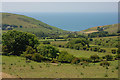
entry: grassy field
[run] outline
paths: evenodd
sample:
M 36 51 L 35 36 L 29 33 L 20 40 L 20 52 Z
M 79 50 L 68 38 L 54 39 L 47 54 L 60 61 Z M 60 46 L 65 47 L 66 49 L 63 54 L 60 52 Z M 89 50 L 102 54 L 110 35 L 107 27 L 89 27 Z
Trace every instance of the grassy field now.
M 5 73 L 9 73 L 7 74 L 13 75 L 17 77 L 28 78 L 103 78 L 107 75 L 106 79 L 107 78 L 117 78 L 118 76 L 118 69 L 115 68 L 118 67 L 118 61 L 112 61 L 110 62 L 111 64 L 108 70 L 104 67 L 100 66 L 99 63 L 95 64 L 92 63 L 87 65 L 88 66 L 79 65 L 65 64 L 61 64 L 55 65 L 48 63 L 39 63 L 32 61 L 30 63 L 26 63 L 25 58 L 19 57 L 9 56 L 11 57 L 6 56 L 2 56 L 2 62 L 3 60 L 2 65 L 3 63 L 2 67 L 2 71 Z
M 88 58 L 92 55 L 96 54 L 100 56 L 100 57 L 104 56 L 108 54 L 110 54 L 114 56 L 117 54 L 108 53 L 110 52 L 102 53 L 90 51 L 78 50 L 66 48 L 57 48 L 61 51 L 66 51 L 71 54 L 72 54 L 77 57 L 87 57 Z

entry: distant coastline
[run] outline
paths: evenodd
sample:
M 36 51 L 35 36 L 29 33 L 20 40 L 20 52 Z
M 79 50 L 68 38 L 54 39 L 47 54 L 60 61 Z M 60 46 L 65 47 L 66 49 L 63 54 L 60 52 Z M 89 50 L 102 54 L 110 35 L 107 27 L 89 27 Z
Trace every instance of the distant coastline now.
M 117 13 L 71 13 L 73 12 L 69 13 L 48 13 L 32 12 L 26 12 L 22 13 L 24 12 L 20 13 L 18 12 L 14 14 L 19 14 L 31 17 L 41 21 L 50 25 L 53 26 L 57 27 L 64 30 L 71 31 L 81 31 L 92 27 L 101 26 L 115 24 L 119 23 L 118 22 L 118 18 L 117 20 L 118 16 Z

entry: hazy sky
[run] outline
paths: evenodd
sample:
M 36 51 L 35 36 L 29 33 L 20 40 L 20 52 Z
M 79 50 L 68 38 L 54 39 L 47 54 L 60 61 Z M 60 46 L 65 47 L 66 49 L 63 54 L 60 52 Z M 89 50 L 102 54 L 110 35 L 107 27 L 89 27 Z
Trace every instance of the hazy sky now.
M 2 5 L 2 11 L 7 12 L 117 12 L 118 10 L 118 3 L 116 2 L 3 2 Z
M 0 0 L 3 2 L 116 2 L 120 1 L 120 0 Z

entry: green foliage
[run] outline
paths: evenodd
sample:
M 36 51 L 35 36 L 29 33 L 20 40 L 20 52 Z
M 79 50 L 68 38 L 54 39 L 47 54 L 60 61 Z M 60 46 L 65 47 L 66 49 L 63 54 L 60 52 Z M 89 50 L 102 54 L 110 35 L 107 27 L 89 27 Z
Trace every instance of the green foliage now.
M 58 63 L 58 61 L 56 60 L 52 60 L 51 63 Z
M 50 42 L 48 41 L 43 41 L 43 44 L 50 44 Z
M 56 58 L 57 54 L 58 52 L 59 54 L 59 50 L 53 46 L 52 45 L 48 45 L 40 44 L 37 48 L 38 53 L 39 53 L 46 58 Z
M 120 54 L 120 48 L 118 48 L 117 53 L 118 54 Z
M 105 37 L 97 38 L 93 38 L 94 41 L 90 41 L 90 44 L 98 46 L 97 45 L 100 47 L 105 47 L 109 48 L 107 47 L 112 48 L 116 48 L 114 47 L 118 48 L 119 47 L 118 44 L 118 40 L 117 36 L 115 37 Z
M 99 31 L 103 31 L 103 27 L 97 27 L 98 32 Z
M 107 61 L 112 61 L 113 60 L 113 56 L 111 55 L 106 55 L 105 57 Z
M 83 60 L 79 58 L 74 58 L 71 63 L 73 64 L 77 64 L 81 62 Z
M 62 51 L 59 55 L 58 57 L 58 61 L 62 62 L 63 63 L 71 63 L 74 58 L 74 56 L 70 54 L 69 55 L 66 51 Z
M 114 55 L 115 54 L 117 53 L 116 49 L 112 49 L 111 51 Z
M 5 50 L 2 51 L 6 52 L 5 51 L 9 53 L 11 53 L 11 55 L 20 55 L 21 54 L 26 50 L 27 46 L 32 46 L 30 47 L 35 48 L 35 45 L 38 44 L 38 40 L 36 36 L 32 34 L 20 31 L 12 30 L 11 31 L 7 31 L 9 32 L 3 34 L 2 37 L 3 46 L 5 46 L 5 48 L 4 47 Z M 7 48 L 7 51 L 6 49 Z
M 66 44 L 67 48 L 75 49 L 78 50 L 83 49 L 81 50 L 88 48 L 89 46 L 89 41 L 84 38 L 76 38 L 78 39 L 75 38 L 73 39 L 72 39 Z
M 106 61 L 104 61 L 100 63 L 100 66 L 110 66 L 110 63 Z
M 33 54 L 31 59 L 35 61 L 40 62 L 44 60 L 44 57 L 38 53 L 35 53 L 34 56 Z
M 94 59 L 94 63 L 97 59 L 101 58 L 97 55 L 91 55 L 90 59 L 91 58 L 93 61 Z
M 31 46 L 27 46 L 26 50 L 25 50 L 24 54 L 32 54 L 36 53 L 35 48 L 34 50 Z
M 104 37 L 109 36 L 109 33 L 106 31 L 102 31 L 100 32 L 96 32 L 88 34 L 88 37 L 92 38 L 95 37 Z
M 120 60 L 120 54 L 117 54 L 115 57 L 116 60 Z

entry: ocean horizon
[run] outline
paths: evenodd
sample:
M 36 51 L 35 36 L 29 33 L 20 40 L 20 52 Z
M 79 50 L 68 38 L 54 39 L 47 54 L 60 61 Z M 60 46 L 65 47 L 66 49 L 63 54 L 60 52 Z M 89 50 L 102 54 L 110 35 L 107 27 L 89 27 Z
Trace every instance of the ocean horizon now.
M 87 29 L 92 27 L 101 26 L 115 24 L 119 23 L 118 22 L 118 14 L 116 13 L 111 12 L 109 13 L 71 13 L 73 12 L 69 13 L 52 13 L 48 12 L 50 13 L 44 12 L 45 13 L 35 12 L 23 12 L 25 13 L 21 12 L 23 13 L 14 13 L 17 14 L 23 15 L 34 18 L 43 22 L 49 25 L 60 28 L 61 29 L 69 31 L 79 31 Z

